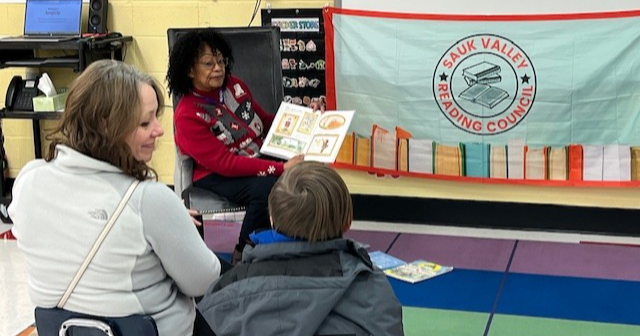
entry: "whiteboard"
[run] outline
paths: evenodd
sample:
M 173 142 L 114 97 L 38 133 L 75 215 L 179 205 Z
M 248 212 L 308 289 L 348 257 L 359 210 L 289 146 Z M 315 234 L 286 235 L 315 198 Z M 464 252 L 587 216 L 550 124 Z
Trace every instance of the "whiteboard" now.
M 452 14 L 534 14 L 567 13 L 600 12 L 634 10 L 640 9 L 640 0 L 542 0 L 524 1 L 502 0 L 449 0 L 445 1 L 425 0 L 343 0 L 334 2 L 343 8 L 390 12 L 413 13 Z

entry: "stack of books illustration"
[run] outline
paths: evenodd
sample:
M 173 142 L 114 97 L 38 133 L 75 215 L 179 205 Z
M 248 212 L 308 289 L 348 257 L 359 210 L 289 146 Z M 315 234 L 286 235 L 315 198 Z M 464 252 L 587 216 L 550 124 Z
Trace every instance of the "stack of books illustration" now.
M 486 61 L 483 61 L 472 66 L 463 69 L 463 76 L 469 87 L 462 92 L 459 97 L 473 102 L 488 108 L 494 107 L 509 96 L 507 92 L 499 88 L 489 85 L 501 82 L 502 79 L 500 75 L 501 68 L 497 65 Z

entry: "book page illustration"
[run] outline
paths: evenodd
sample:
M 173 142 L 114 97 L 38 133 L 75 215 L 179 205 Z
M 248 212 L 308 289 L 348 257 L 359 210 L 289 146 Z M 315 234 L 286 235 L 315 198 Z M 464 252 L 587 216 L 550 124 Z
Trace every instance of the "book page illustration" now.
M 346 135 L 355 111 L 327 111 L 320 115 L 316 128 L 314 131 L 314 136 L 306 153 L 305 160 L 313 160 L 323 162 L 334 162 Z
M 295 155 L 301 153 L 306 145 L 306 143 L 294 138 L 282 136 L 277 134 L 274 135 L 269 143 L 272 146 L 292 153 Z
M 299 127 L 297 131 L 304 134 L 310 135 L 313 131 L 314 126 L 315 126 L 318 115 L 317 113 L 305 113 L 303 117 Z
M 332 130 L 337 129 L 345 125 L 346 120 L 345 120 L 344 116 L 338 115 L 329 115 L 322 118 L 319 125 L 321 129 L 328 130 Z
M 333 153 L 338 139 L 338 135 L 332 134 L 322 134 L 320 135 L 315 135 L 307 152 L 307 155 L 330 156 Z
M 276 131 L 277 134 L 291 135 L 293 132 L 299 116 L 297 115 L 286 113 L 281 119 Z
M 313 160 L 323 162 L 334 162 L 349 126 L 355 111 L 327 111 L 323 113 L 301 106 L 288 103 L 282 103 L 277 113 L 270 129 L 260 150 L 261 153 L 287 160 L 298 154 L 305 154 L 305 160 Z

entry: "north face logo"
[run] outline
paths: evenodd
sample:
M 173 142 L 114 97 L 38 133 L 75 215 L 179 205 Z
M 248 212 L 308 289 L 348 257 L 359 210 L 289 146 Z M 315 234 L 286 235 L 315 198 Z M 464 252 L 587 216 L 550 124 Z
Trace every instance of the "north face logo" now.
M 102 220 L 106 220 L 108 219 L 108 215 L 106 211 L 103 209 L 94 209 L 96 210 L 89 211 L 89 215 L 90 215 L 92 219 Z

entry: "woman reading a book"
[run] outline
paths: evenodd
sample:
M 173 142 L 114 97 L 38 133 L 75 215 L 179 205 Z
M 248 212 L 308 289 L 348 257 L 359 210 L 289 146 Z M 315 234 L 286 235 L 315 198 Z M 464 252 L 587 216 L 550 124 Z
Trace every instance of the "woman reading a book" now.
M 278 176 L 304 159 L 299 155 L 286 162 L 261 156 L 259 150 L 275 116 L 266 111 L 254 100 L 250 91 L 243 81 L 231 74 L 234 60 L 231 48 L 221 35 L 210 29 L 187 32 L 176 42 L 170 55 L 167 79 L 170 94 L 181 98 L 174 111 L 175 141 L 180 152 L 193 158 L 195 162 L 193 177 L 194 186 L 209 190 L 235 203 L 246 206 L 246 214 L 243 221 L 238 243 L 233 253 L 234 264 L 241 259 L 244 247 L 253 231 L 270 227 L 267 209 L 267 198 Z M 317 104 L 311 107 L 318 109 Z

